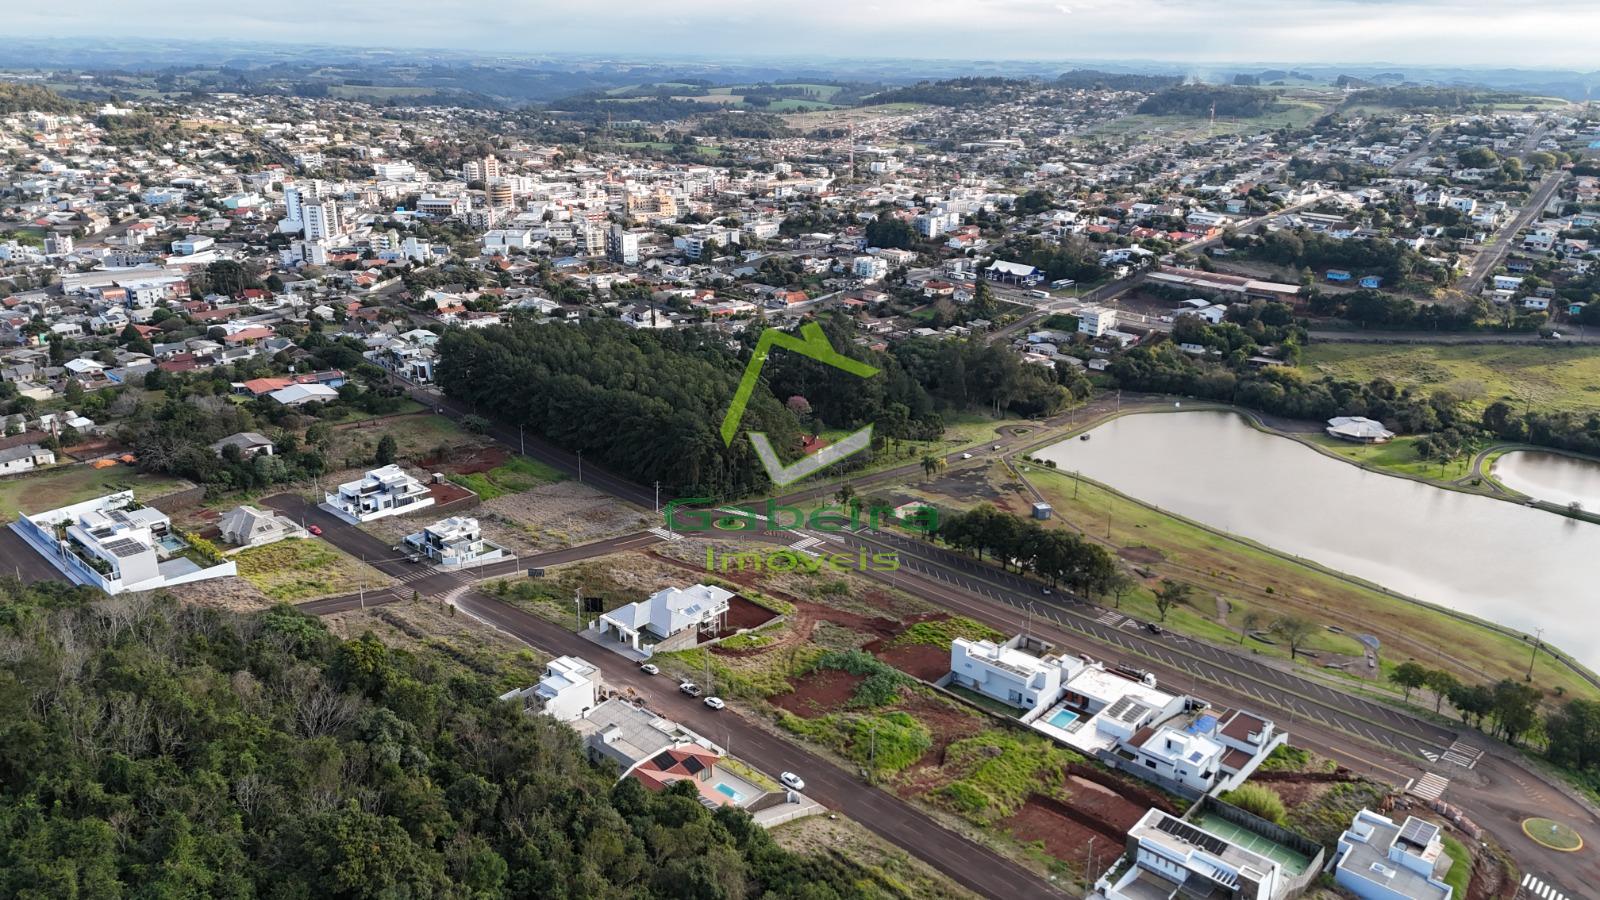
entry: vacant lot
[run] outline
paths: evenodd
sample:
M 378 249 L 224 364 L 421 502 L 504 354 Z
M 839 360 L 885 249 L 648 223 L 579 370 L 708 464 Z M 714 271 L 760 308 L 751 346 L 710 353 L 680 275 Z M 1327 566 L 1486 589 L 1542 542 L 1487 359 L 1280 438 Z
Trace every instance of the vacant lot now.
M 244 550 L 234 556 L 240 575 L 273 600 L 292 603 L 320 597 L 352 593 L 358 590 L 379 588 L 389 583 L 389 578 L 318 538 L 284 540 L 266 546 Z
M 483 437 L 466 433 L 445 417 L 431 414 L 417 414 L 371 419 L 334 428 L 328 456 L 335 468 L 358 468 L 368 465 L 374 457 L 378 445 L 386 435 L 395 438 L 397 458 L 402 461 L 419 463 L 424 459 L 439 459 L 447 461 L 455 456 L 470 454 L 476 447 L 489 443 Z
M 0 480 L 0 517 L 9 522 L 23 512 L 32 514 L 57 508 L 130 488 L 134 490 L 137 499 L 142 502 L 188 487 L 188 482 L 168 476 L 140 473 L 123 464 L 98 470 L 85 465 L 74 465 L 16 476 Z
M 561 480 L 563 476 L 551 467 L 523 457 L 510 457 L 504 463 L 485 472 L 473 472 L 450 475 L 450 480 L 477 493 L 482 501 L 488 501 L 503 496 L 530 490 L 541 485 Z
M 1482 407 L 1502 398 L 1517 407 L 1552 410 L 1591 411 L 1600 406 L 1600 349 L 1550 342 L 1533 345 L 1385 345 L 1315 344 L 1306 348 L 1301 366 L 1314 374 L 1324 374 L 1365 382 L 1382 377 L 1403 388 L 1413 387 L 1426 391 L 1447 389 Z

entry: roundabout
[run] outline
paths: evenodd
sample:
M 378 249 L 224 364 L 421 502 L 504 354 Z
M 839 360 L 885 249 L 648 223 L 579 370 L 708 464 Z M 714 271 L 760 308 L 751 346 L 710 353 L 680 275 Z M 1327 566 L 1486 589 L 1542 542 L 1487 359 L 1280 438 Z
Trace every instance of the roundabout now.
M 1549 819 L 1536 817 L 1523 820 L 1522 829 L 1527 836 L 1544 847 L 1561 852 L 1574 852 L 1581 849 L 1584 844 L 1582 837 L 1570 827 Z

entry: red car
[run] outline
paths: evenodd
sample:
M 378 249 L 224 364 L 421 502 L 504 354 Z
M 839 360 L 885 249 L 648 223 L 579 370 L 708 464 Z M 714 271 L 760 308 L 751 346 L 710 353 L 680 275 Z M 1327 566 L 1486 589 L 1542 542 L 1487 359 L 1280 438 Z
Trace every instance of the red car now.
M 307 526 L 306 530 L 313 536 L 318 536 L 322 535 L 323 531 L 320 526 L 313 524 Z

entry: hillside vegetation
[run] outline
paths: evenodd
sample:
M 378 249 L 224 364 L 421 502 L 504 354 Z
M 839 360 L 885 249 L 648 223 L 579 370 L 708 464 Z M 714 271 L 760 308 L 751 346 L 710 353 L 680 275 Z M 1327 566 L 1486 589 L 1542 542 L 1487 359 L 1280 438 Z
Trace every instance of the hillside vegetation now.
M 55 584 L 28 588 L 6 579 L 0 589 L 0 896 L 36 900 L 79 897 L 348 898 L 836 898 L 861 896 L 862 873 L 848 863 L 785 852 L 741 810 L 703 808 L 688 784 L 657 794 L 591 766 L 568 727 L 495 699 L 504 686 L 431 657 L 391 649 L 370 635 L 343 642 L 314 620 L 283 606 L 249 617 L 181 606 L 168 597 L 112 598 Z

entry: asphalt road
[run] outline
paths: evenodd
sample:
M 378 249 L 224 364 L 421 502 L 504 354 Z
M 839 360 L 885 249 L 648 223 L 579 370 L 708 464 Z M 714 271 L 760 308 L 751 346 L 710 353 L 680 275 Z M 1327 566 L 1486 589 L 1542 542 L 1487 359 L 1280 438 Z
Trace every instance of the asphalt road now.
M 0 575 L 13 575 L 28 584 L 46 581 L 66 581 L 67 577 L 7 525 L 0 525 Z
M 631 662 L 604 651 L 577 634 L 482 593 L 471 590 L 454 601 L 464 612 L 529 644 L 553 653 L 579 655 L 601 667 L 606 685 L 618 689 L 630 688 L 645 699 L 650 708 L 722 744 L 731 753 L 770 772 L 793 771 L 804 779 L 808 796 L 864 825 L 974 892 L 996 898 L 1058 898 L 1066 895 L 1029 870 L 949 830 L 912 805 L 788 741 L 773 735 L 738 714 L 735 702 L 718 712 L 678 692 L 672 679 L 645 675 Z
M 1511 248 L 1517 235 L 1539 217 L 1566 177 L 1566 172 L 1557 169 L 1546 176 L 1522 208 L 1495 236 L 1493 245 L 1481 251 L 1474 260 L 1467 274 L 1456 286 L 1469 295 L 1477 294 L 1490 273 L 1499 265 Z
M 304 523 L 321 526 L 323 538 L 347 553 L 365 557 L 370 565 L 403 581 L 397 588 L 312 601 L 296 607 L 309 614 L 321 615 L 395 602 L 415 592 L 424 597 L 444 596 L 467 614 L 548 653 L 580 656 L 600 666 L 611 688 L 630 688 L 647 699 L 651 708 L 674 718 L 769 772 L 794 771 L 805 779 L 809 796 L 857 821 L 972 890 L 984 895 L 1007 898 L 1058 898 L 1063 896 L 1051 883 L 994 852 L 947 829 L 911 805 L 790 742 L 777 738 L 739 715 L 733 707 L 717 712 L 678 692 L 671 680 L 643 675 L 632 662 L 609 653 L 575 633 L 473 589 L 467 577 L 482 578 L 637 549 L 663 540 L 651 532 L 642 532 L 524 558 L 497 567 L 481 567 L 459 575 L 408 562 L 379 539 L 290 493 L 267 498 L 264 503 Z
M 1252 709 L 1282 717 L 1291 711 L 1297 718 L 1318 722 L 1378 748 L 1412 756 L 1418 761 L 1433 762 L 1457 738 L 1455 733 L 1359 696 L 1342 693 L 1249 655 L 1169 633 L 1157 636 L 1144 629 L 1143 624 L 1108 608 L 1093 605 L 1060 589 L 1046 595 L 1038 583 L 926 542 L 885 533 L 841 536 L 847 546 L 897 550 L 902 568 L 988 600 L 1031 611 L 1039 623 L 1053 623 L 1064 637 L 1082 646 L 1086 637 L 1099 647 L 1084 647 L 1102 657 L 1168 674 L 1177 673 L 1250 697 Z M 1116 648 L 1114 658 L 1104 653 L 1107 646 Z

